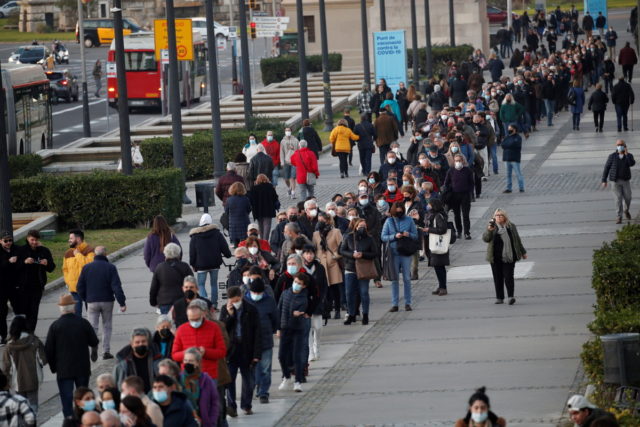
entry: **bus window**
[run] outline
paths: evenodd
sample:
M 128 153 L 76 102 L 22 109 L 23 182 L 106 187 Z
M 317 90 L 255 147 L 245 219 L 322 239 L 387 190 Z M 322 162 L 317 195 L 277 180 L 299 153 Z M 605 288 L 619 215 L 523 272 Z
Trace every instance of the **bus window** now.
M 154 52 L 141 51 L 125 52 L 125 67 L 126 71 L 157 71 L 157 64 L 155 59 Z
M 195 63 L 196 75 L 206 75 L 206 64 L 207 56 L 206 51 L 202 45 L 195 45 Z

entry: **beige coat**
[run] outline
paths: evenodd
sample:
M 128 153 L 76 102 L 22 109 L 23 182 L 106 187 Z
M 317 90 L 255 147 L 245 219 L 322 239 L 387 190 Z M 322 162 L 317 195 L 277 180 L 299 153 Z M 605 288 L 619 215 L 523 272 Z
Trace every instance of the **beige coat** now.
M 342 242 L 342 234 L 339 229 L 333 228 L 327 235 L 327 251 L 322 250 L 321 240 L 319 231 L 315 231 L 313 235 L 313 243 L 316 248 L 317 257 L 321 262 L 327 273 L 327 277 L 329 285 L 334 285 L 343 282 L 343 273 L 338 260 L 340 258 L 339 249 Z

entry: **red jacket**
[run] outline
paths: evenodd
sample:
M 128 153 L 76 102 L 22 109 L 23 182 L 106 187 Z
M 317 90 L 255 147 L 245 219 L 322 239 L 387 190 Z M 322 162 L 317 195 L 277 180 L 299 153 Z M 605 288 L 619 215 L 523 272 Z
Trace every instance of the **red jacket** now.
M 261 251 L 271 252 L 271 247 L 268 241 L 263 239 L 259 239 L 259 246 Z M 246 240 L 242 240 L 238 245 L 238 247 L 246 247 Z
M 182 363 L 185 351 L 192 347 L 205 347 L 205 352 L 202 361 L 202 371 L 207 373 L 213 379 L 218 379 L 218 360 L 226 357 L 226 348 L 221 330 L 219 326 L 213 322 L 208 320 L 203 320 L 203 324 L 197 329 L 192 327 L 188 322 L 183 324 L 177 328 L 172 349 L 172 359 L 178 363 Z
M 397 189 L 395 193 L 393 193 L 393 198 L 391 194 L 388 189 L 383 193 L 384 197 L 384 198 L 389 204 L 390 205 L 396 202 L 400 202 L 404 200 L 404 198 L 403 193 L 399 190 L 401 189 Z
M 318 178 L 320 175 L 318 168 L 317 158 L 313 151 L 306 147 L 294 152 L 291 157 L 291 164 L 296 167 L 296 180 L 298 184 L 306 184 L 307 180 L 307 172 L 314 173 Z
M 271 142 L 268 142 L 266 138 L 260 143 L 265 147 L 266 154 L 270 156 L 275 167 L 280 166 L 280 144 L 275 139 Z
M 631 47 L 627 47 L 625 46 L 620 50 L 619 55 L 619 61 L 618 61 L 620 65 L 633 65 L 637 63 L 637 57 L 635 52 Z

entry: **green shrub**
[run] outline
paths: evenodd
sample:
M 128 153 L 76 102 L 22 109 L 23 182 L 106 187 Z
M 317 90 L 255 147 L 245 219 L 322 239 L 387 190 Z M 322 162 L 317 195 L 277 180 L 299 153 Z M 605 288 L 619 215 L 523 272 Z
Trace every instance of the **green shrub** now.
M 156 214 L 163 214 L 171 224 L 181 215 L 184 182 L 180 170 L 169 168 L 149 171 L 136 170 L 132 176 L 111 172 L 95 172 L 88 174 L 39 175 L 35 177 L 11 180 L 12 198 L 14 212 L 37 211 L 50 211 L 56 213 L 61 225 L 89 229 L 140 225 L 148 223 Z
M 299 64 L 298 57 L 293 55 L 270 58 L 265 58 L 261 60 L 260 65 L 263 83 L 265 86 L 273 83 L 277 83 L 295 77 L 299 77 Z M 308 72 L 322 72 L 322 59 L 321 55 L 306 56 Z M 342 67 L 342 55 L 338 53 L 329 53 L 329 71 L 341 71 Z
M 42 158 L 36 154 L 25 154 L 21 155 L 17 155 L 9 156 L 9 169 L 11 178 L 25 178 L 35 176 L 42 172 Z
M 633 332 L 640 333 L 640 305 L 632 305 L 614 310 L 597 310 L 595 319 L 588 326 L 591 332 L 598 336 L 609 334 Z
M 432 45 L 432 60 L 434 75 L 442 74 L 446 75 L 446 62 L 453 61 L 460 63 L 467 60 L 470 55 L 472 55 L 474 50 L 473 46 L 466 44 L 453 47 L 448 45 Z M 419 66 L 423 73 L 426 68 L 426 52 L 425 48 L 419 48 L 418 50 Z M 412 49 L 407 49 L 408 68 L 412 68 L 413 62 Z

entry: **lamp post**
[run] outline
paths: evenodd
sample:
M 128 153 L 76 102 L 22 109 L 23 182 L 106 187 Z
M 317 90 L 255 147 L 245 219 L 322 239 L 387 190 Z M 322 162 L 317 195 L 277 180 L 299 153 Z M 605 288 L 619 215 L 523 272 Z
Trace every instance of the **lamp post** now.
M 113 14 L 114 22 L 115 57 L 117 78 L 118 104 L 119 125 L 120 129 L 119 135 L 120 139 L 122 162 L 122 172 L 126 175 L 132 175 L 132 167 L 131 144 L 130 131 L 129 112 L 125 69 L 124 50 L 123 22 L 122 15 L 121 0 L 114 0 L 114 7 L 110 10 Z
M 413 78 L 414 85 L 419 89 L 419 82 L 420 78 L 419 71 L 419 57 L 418 52 L 417 29 L 416 4 L 416 0 L 410 0 L 411 26 L 412 46 Z
M 214 31 L 210 30 L 214 28 L 213 5 L 213 0 L 206 0 L 205 5 L 206 13 L 207 39 L 209 78 L 210 84 L 209 88 L 210 92 L 210 104 L 212 124 L 213 151 L 214 169 L 214 177 L 221 177 L 224 173 L 223 167 L 224 161 L 223 156 L 221 126 L 220 119 L 219 87 L 218 82 L 217 57 L 217 48 Z
M 11 204 L 10 181 L 8 162 L 7 140 L 6 133 L 6 124 L 5 120 L 0 120 L 0 230 L 12 232 L 12 211 Z M 2 73 L 0 68 L 0 117 L 5 117 L 6 111 L 6 95 L 2 83 Z
M 426 67 L 426 74 L 427 78 L 431 78 L 433 76 L 432 53 L 431 37 L 430 24 L 430 9 L 429 0 L 424 0 L 425 16 L 426 45 L 425 47 Z
M 368 30 L 367 21 L 366 0 L 360 0 L 361 22 L 362 50 L 363 48 L 363 60 L 364 82 L 370 87 L 370 65 L 368 43 Z
M 299 76 L 301 109 L 301 119 L 304 120 L 309 118 L 309 107 L 307 81 L 307 73 L 306 54 L 305 43 L 302 0 L 296 0 L 297 23 L 298 39 L 298 54 L 300 77 Z
M 382 31 L 386 31 L 386 9 L 385 0 L 379 0 L 380 21 L 381 32 Z
M 89 112 L 88 90 L 87 83 L 86 62 L 85 53 L 83 19 L 83 8 L 81 0 L 77 0 L 79 37 L 80 43 L 80 50 L 82 69 L 82 92 L 83 94 L 82 99 L 83 121 L 83 137 L 91 137 L 90 119 Z
M 249 54 L 247 28 L 246 9 L 245 0 L 239 0 L 239 20 L 241 43 L 241 64 L 242 70 L 243 92 L 244 113 L 245 119 L 245 127 L 250 125 L 252 114 L 252 96 L 250 71 Z
M 452 47 L 455 46 L 455 29 L 454 8 L 454 0 L 449 0 L 449 16 L 450 38 L 450 43 Z
M 319 0 L 320 27 L 321 37 L 322 62 L 323 74 L 323 84 L 324 102 L 325 122 L 324 131 L 331 131 L 333 128 L 333 117 L 331 94 L 329 65 L 328 46 L 326 21 L 325 0 Z

